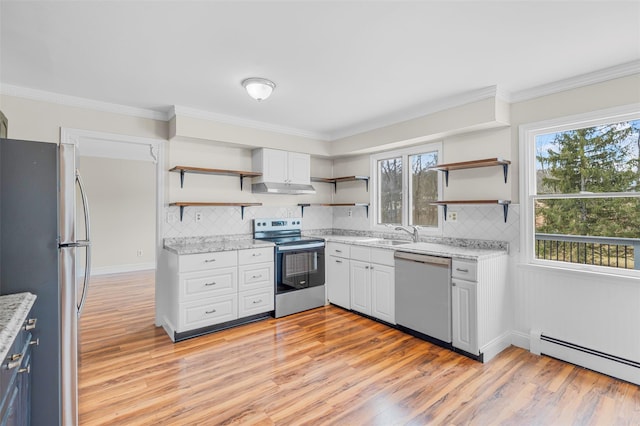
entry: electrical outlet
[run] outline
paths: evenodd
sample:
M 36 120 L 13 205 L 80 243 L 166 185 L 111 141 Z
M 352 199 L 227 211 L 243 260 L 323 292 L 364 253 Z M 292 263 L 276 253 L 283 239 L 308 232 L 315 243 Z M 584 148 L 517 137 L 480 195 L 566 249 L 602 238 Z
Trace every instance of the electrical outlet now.
M 202 212 L 198 211 L 196 211 L 195 214 L 195 221 L 196 223 L 200 223 L 202 221 L 203 217 Z
M 177 222 L 177 215 L 174 213 L 168 213 L 167 216 L 167 223 L 173 223 Z
M 454 222 L 458 221 L 457 220 L 457 212 L 455 211 L 451 211 L 447 212 L 447 221 Z
M 137 257 L 142 257 L 143 255 L 143 251 L 142 249 L 138 249 L 136 253 Z

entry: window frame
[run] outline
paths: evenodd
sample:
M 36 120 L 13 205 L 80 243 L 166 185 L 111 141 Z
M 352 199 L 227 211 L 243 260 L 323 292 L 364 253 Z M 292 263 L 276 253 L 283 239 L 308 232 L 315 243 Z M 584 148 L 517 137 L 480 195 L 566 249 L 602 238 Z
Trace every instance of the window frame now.
M 370 170 L 371 182 L 370 203 L 371 207 L 370 212 L 370 226 L 372 230 L 384 232 L 390 230 L 386 225 L 377 223 L 379 214 L 378 207 L 379 190 L 378 173 L 378 161 L 398 157 L 402 157 L 403 164 L 402 187 L 402 221 L 401 225 L 405 226 L 410 224 L 411 201 L 410 196 L 412 189 L 409 177 L 410 173 L 409 157 L 412 155 L 430 152 L 437 152 L 438 163 L 442 163 L 443 147 L 443 143 L 438 141 L 395 150 L 376 153 L 370 156 Z M 420 227 L 420 231 L 421 235 L 430 236 L 442 236 L 443 232 L 443 219 L 440 212 L 441 208 L 437 207 L 438 211 L 438 227 Z M 436 171 L 437 177 L 438 199 L 442 199 L 443 191 L 444 188 L 442 174 Z
M 590 199 L 597 198 L 627 196 L 640 198 L 640 192 L 635 193 L 631 192 L 556 195 L 552 194 L 536 194 L 536 138 L 541 135 L 578 129 L 619 122 L 636 120 L 640 119 L 640 103 L 628 105 L 548 120 L 526 124 L 519 126 L 520 200 L 521 205 L 520 220 L 520 250 L 521 262 L 528 265 L 573 271 L 632 277 L 640 277 L 640 270 L 634 270 L 603 266 L 574 263 L 553 260 L 539 259 L 535 257 L 535 201 L 539 199 L 567 198 L 585 198 Z

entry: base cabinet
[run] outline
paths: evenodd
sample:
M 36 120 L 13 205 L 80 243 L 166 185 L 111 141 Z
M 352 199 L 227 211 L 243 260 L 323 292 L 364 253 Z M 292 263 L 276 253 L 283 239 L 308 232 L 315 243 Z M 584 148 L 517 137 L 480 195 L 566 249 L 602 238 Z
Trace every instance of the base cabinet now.
M 478 341 L 477 306 L 477 302 L 476 291 L 477 283 L 458 279 L 452 279 L 452 343 L 454 347 L 475 355 L 479 353 Z
M 179 255 L 164 249 L 159 267 L 159 277 L 156 293 L 157 319 L 174 341 L 189 337 L 189 333 L 198 330 L 198 334 L 215 330 L 215 326 L 221 324 L 225 326 L 240 324 L 243 318 L 270 312 L 274 310 L 274 251 L 272 247 L 195 254 Z
M 31 424 L 31 347 L 37 341 L 32 341 L 32 334 L 25 328 L 26 322 L 22 330 L 11 345 L 7 358 L 3 359 L 0 368 L 0 426 L 27 426 Z
M 350 260 L 347 258 L 329 255 L 326 259 L 326 279 L 327 297 L 329 302 L 347 309 L 351 309 L 351 304 L 349 268 Z
M 395 325 L 395 273 L 393 251 L 388 250 L 354 246 L 351 250 L 350 271 L 351 309 L 382 320 Z

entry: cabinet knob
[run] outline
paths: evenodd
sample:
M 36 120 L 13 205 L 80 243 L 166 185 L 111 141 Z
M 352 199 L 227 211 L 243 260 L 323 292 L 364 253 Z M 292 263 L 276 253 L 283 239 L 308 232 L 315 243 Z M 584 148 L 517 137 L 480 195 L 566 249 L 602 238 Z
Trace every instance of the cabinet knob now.
M 452 286 L 455 287 L 456 285 L 456 283 L 452 283 Z
M 29 330 L 36 328 L 37 319 L 35 318 L 31 318 L 33 319 L 28 319 L 26 323 L 25 322 L 24 330 L 28 331 Z

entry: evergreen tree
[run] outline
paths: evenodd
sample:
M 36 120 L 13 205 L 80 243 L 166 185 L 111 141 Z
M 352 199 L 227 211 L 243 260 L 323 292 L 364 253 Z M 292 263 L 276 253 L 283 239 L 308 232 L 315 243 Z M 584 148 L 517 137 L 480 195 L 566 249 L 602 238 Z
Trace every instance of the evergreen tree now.
M 558 133 L 553 142 L 553 147 L 538 155 L 537 160 L 542 166 L 541 176 L 538 194 L 551 193 L 565 194 L 615 192 L 637 192 L 639 184 L 637 142 L 638 122 L 613 124 L 569 131 Z M 540 200 L 536 212 L 537 232 L 571 235 L 583 235 L 640 238 L 640 198 L 575 198 L 566 199 Z

